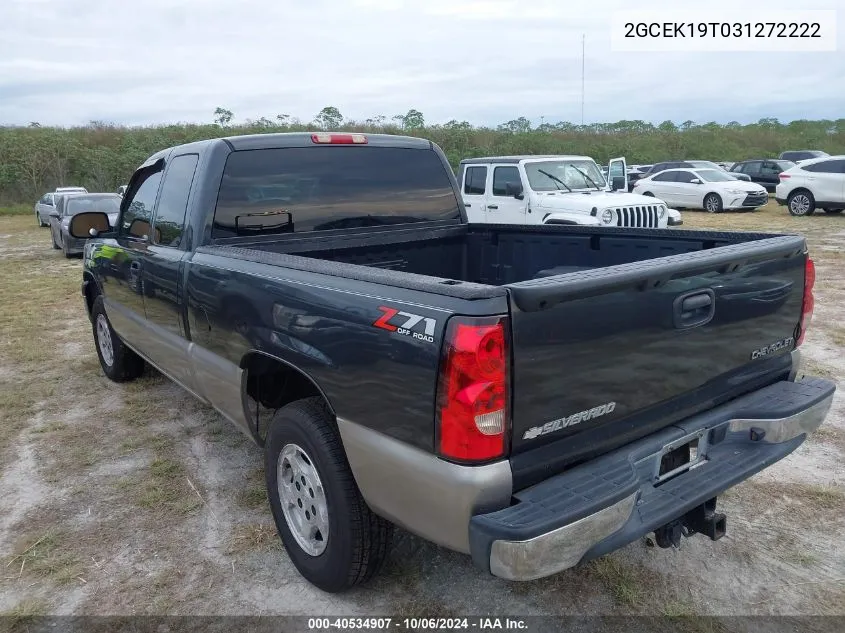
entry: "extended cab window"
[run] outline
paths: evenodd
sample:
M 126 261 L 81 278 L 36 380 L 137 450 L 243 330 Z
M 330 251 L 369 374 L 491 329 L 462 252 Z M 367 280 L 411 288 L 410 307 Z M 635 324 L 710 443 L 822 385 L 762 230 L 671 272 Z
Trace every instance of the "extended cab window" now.
M 148 174 L 132 197 L 126 202 L 126 206 L 118 228 L 118 234 L 129 237 L 140 238 L 149 235 L 151 218 L 162 175 L 161 170 Z
M 519 185 L 521 181 L 518 168 L 513 166 L 507 166 L 503 167 L 495 167 L 493 174 L 492 193 L 496 196 L 507 196 L 507 184 L 511 183 Z
M 184 227 L 187 204 L 199 155 L 189 154 L 176 157 L 170 160 L 162 186 L 155 219 L 155 243 L 165 246 L 178 247 L 180 243 Z
M 485 193 L 487 174 L 487 167 L 481 166 L 466 167 L 466 172 L 464 186 L 464 193 L 470 195 L 482 195 Z
M 243 235 L 272 234 L 351 228 L 460 218 L 460 211 L 450 175 L 436 153 L 430 150 L 383 147 L 315 146 L 317 147 L 243 150 L 230 153 L 225 166 L 215 212 L 212 238 L 222 238 Z

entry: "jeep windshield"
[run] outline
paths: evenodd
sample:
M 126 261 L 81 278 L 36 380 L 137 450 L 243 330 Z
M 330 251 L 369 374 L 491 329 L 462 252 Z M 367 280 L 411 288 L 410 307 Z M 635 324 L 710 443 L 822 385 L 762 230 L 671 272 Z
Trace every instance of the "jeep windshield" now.
M 565 190 L 568 186 L 569 190 L 594 190 L 598 187 L 605 187 L 605 179 L 595 162 L 588 160 L 550 160 L 525 163 L 525 169 L 530 188 L 538 192 Z

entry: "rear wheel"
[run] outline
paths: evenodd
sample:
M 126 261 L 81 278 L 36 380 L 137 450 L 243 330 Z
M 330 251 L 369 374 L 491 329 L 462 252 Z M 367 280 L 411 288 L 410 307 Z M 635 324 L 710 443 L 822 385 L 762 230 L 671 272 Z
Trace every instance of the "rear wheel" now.
M 99 294 L 94 301 L 91 314 L 96 349 L 101 366 L 106 376 L 116 382 L 124 382 L 132 380 L 138 377 L 144 372 L 144 360 L 132 350 L 126 346 L 112 328 L 104 309 L 103 297 Z
M 324 591 L 339 592 L 370 579 L 380 568 L 387 556 L 392 536 L 392 525 L 371 511 L 358 490 L 342 446 L 332 415 L 321 398 L 313 397 L 295 402 L 279 409 L 271 422 L 265 445 L 265 467 L 268 496 L 277 529 L 292 562 L 305 579 Z
M 704 197 L 704 207 L 708 212 L 713 213 L 720 213 L 723 209 L 723 205 L 721 197 L 715 193 L 711 193 Z
M 60 249 L 60 246 L 56 243 L 55 236 L 55 235 L 51 227 L 51 240 L 53 249 L 57 249 L 56 250 Z
M 787 207 L 791 215 L 796 216 L 809 216 L 813 214 L 815 210 L 815 203 L 814 198 L 810 192 L 805 190 L 798 190 L 789 194 L 787 201 Z

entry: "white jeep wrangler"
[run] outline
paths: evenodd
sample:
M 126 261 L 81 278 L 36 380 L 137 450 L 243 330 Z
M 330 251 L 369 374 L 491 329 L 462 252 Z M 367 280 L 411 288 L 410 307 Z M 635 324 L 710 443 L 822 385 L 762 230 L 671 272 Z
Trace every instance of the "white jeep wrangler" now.
M 678 211 L 670 211 L 665 203 L 656 198 L 627 193 L 627 166 L 624 158 L 612 159 L 609 164 L 607 181 L 594 160 L 585 156 L 548 155 L 544 156 L 509 156 L 466 159 L 461 161 L 457 175 L 469 223 L 524 224 L 561 224 L 650 228 L 662 228 L 682 223 Z

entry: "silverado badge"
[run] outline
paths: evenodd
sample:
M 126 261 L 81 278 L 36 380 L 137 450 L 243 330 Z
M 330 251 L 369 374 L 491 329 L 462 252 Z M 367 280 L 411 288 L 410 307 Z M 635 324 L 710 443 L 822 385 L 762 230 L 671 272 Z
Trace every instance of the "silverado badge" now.
M 544 424 L 544 425 L 529 428 L 523 435 L 523 439 L 534 439 L 540 436 L 592 419 L 606 415 L 610 413 L 615 409 L 616 402 L 610 402 L 605 404 L 586 410 Z

